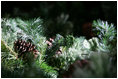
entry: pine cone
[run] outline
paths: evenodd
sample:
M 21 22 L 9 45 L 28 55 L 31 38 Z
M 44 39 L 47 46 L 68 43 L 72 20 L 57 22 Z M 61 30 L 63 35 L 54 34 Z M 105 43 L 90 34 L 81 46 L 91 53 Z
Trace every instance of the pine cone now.
M 25 54 L 29 52 L 33 52 L 34 58 L 38 57 L 37 56 L 37 54 L 39 54 L 38 50 L 34 48 L 36 48 L 37 47 L 29 42 L 23 41 L 22 39 L 18 39 L 18 40 L 14 42 L 14 48 L 17 53 L 18 51 L 18 58 L 22 56 L 24 57 L 24 53 Z M 35 55 L 36 55 L 36 56 L 35 57 Z
M 56 52 L 57 56 L 58 55 L 62 54 L 62 48 L 60 47 Z
M 53 41 L 54 43 L 54 38 L 48 38 L 50 39 L 46 41 L 46 42 L 48 46 L 48 48 L 51 48 L 52 46 Z

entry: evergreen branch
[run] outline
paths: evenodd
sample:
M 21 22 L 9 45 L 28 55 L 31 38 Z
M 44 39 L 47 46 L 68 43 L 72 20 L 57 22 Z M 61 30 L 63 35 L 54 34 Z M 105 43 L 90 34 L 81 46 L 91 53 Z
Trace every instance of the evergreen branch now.
M 8 51 L 9 49 L 9 52 L 15 56 L 17 59 L 17 55 L 6 43 L 2 40 L 1 39 L 1 44 L 5 46 Z
M 110 24 L 109 25 L 107 21 L 96 20 L 98 21 L 93 21 L 93 25 L 94 29 L 93 30 L 100 40 L 100 47 L 99 45 L 100 50 L 104 51 L 105 52 L 111 52 L 109 51 L 113 49 L 111 48 L 114 48 L 115 44 L 113 43 L 116 42 L 116 36 L 117 38 L 116 33 L 117 35 L 116 30 L 116 29 L 114 25 L 112 23 Z
M 98 21 L 93 21 L 93 27 L 94 27 L 93 31 L 96 32 L 94 31 L 98 32 L 96 33 L 98 36 L 98 37 L 101 41 L 103 43 L 106 45 L 110 42 L 114 40 L 116 37 L 116 33 L 117 35 L 115 27 L 112 23 L 110 24 L 109 25 L 107 21 L 96 20 Z

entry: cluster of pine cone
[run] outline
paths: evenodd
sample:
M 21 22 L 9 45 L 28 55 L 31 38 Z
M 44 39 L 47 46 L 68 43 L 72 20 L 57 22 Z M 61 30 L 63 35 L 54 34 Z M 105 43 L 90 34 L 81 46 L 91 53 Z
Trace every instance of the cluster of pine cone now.
M 17 53 L 18 51 L 18 58 L 22 56 L 24 57 L 25 55 L 26 54 L 30 52 L 33 52 L 34 58 L 37 58 L 39 53 L 37 49 L 35 48 L 37 47 L 29 42 L 23 41 L 22 39 L 18 39 L 18 40 L 14 42 L 14 48 Z
M 46 41 L 46 42 L 48 46 L 48 48 L 51 48 L 53 46 L 54 38 L 56 37 L 51 37 L 53 38 L 48 38 L 50 39 Z M 56 52 L 57 56 L 58 55 L 62 53 L 62 48 L 60 47 Z

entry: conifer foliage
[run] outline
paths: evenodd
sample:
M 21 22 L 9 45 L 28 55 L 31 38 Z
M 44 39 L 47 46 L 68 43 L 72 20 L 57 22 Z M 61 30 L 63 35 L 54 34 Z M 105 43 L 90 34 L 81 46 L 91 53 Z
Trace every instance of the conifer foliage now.
M 83 36 L 77 37 L 72 36 L 74 35 L 68 35 L 70 34 L 64 35 L 63 33 L 59 34 L 50 35 L 50 32 L 49 35 L 48 35 L 46 26 L 42 26 L 44 25 L 42 19 L 39 18 L 27 20 L 23 20 L 20 18 L 14 18 L 16 19 L 10 18 L 2 18 L 1 23 L 2 36 L 1 41 L 1 61 L 2 77 L 11 78 L 15 77 L 26 78 L 33 78 L 31 77 L 37 78 L 41 77 L 40 78 L 44 77 L 48 78 L 49 77 L 53 78 L 62 77 L 112 77 L 116 77 L 117 70 L 117 65 L 116 60 L 117 62 L 117 56 L 116 58 L 117 52 L 116 53 L 117 48 L 116 43 L 117 42 L 116 37 L 116 32 L 115 28 L 113 24 L 109 25 L 107 22 L 99 20 L 97 21 L 93 21 L 93 30 L 97 37 L 92 37 L 92 38 L 88 40 Z M 63 24 L 60 24 L 57 26 L 62 25 L 63 27 Z M 66 19 L 65 21 L 65 25 L 66 25 Z M 68 18 L 67 16 L 66 14 L 66 18 Z M 68 20 L 67 24 L 69 24 Z M 47 27 L 49 27 L 48 24 Z M 48 37 L 51 36 L 53 37 Z

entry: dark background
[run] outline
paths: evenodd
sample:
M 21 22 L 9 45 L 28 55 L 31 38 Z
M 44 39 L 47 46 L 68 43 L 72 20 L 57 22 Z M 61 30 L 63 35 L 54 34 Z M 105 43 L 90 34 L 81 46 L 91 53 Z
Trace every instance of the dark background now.
M 41 17 L 44 21 L 53 20 L 59 16 L 63 13 L 63 14 L 67 14 L 69 15 L 69 19 L 68 19 L 73 25 L 73 35 L 75 36 L 79 36 L 84 35 L 82 31 L 82 29 L 83 25 L 89 22 L 90 23 L 92 23 L 93 20 L 102 19 L 100 20 L 108 21 L 108 23 L 114 23 L 116 27 L 117 25 L 117 1 L 37 1 L 19 1 L 4 1 L 0 2 L 3 4 L 1 5 L 2 11 L 2 18 L 12 18 L 19 17 L 24 19 L 28 19 L 32 18 Z M 58 32 L 54 32 L 57 33 L 59 33 Z M 59 29 L 57 30 L 59 31 Z M 53 32 L 52 34 L 54 34 Z M 55 27 L 56 29 L 56 26 Z

